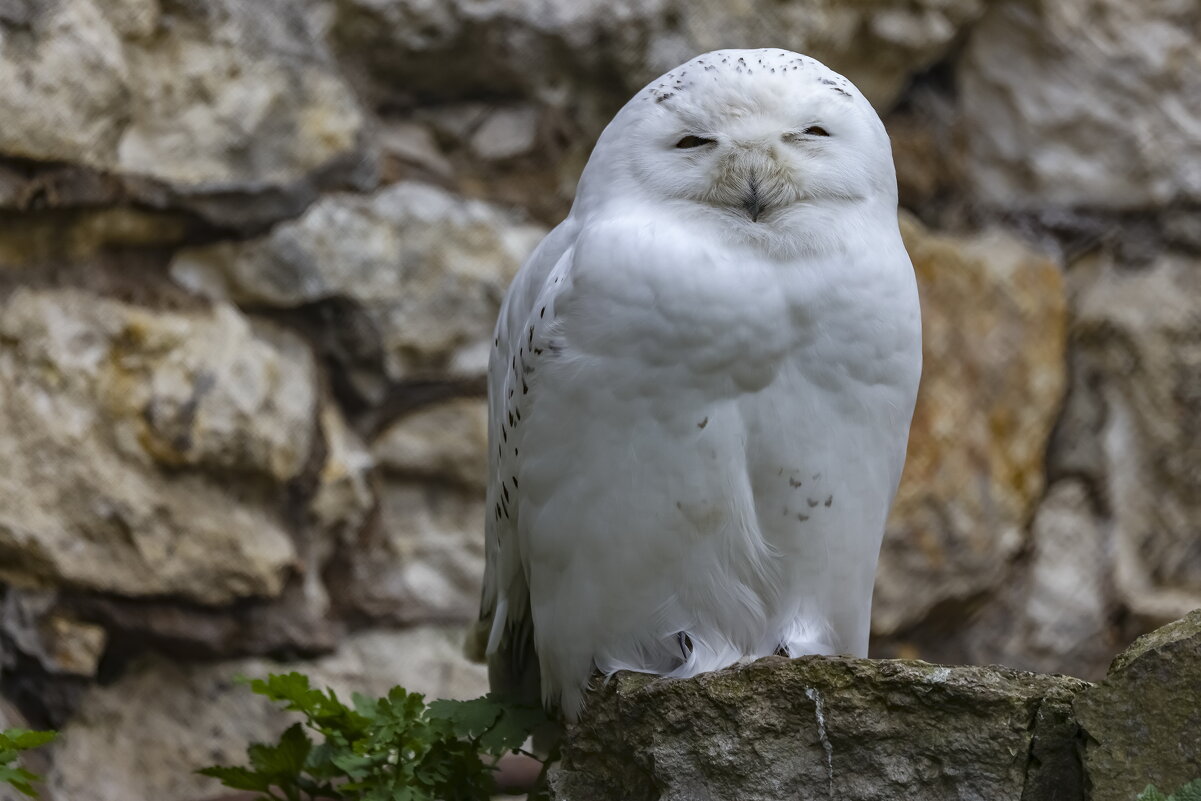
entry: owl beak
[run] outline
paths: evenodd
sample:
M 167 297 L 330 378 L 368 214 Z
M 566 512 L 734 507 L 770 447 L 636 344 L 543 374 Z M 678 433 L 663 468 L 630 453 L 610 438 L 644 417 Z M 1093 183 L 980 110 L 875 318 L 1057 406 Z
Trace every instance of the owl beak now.
M 753 176 L 748 179 L 747 189 L 743 197 L 743 207 L 752 221 L 756 223 L 763 209 L 762 199 L 759 191 L 758 180 Z

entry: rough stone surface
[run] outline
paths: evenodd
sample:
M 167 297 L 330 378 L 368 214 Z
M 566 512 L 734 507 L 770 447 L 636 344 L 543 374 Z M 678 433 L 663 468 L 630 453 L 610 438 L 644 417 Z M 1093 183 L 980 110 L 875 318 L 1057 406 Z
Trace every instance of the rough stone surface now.
M 538 110 L 530 106 L 499 109 L 488 116 L 473 133 L 470 146 L 479 157 L 489 160 L 501 160 L 521 155 L 530 151 L 535 145 L 537 133 Z
M 188 190 L 226 191 L 235 187 L 249 191 L 295 182 L 354 149 L 364 121 L 355 99 L 331 62 L 310 3 L 268 0 L 250 6 L 235 0 L 206 0 L 186 3 L 163 0 L 63 0 L 51 3 L 20 4 L 26 11 L 0 17 L 0 104 L 6 121 L 0 133 L 0 153 L 28 159 L 71 162 L 98 169 L 154 178 Z
M 1185 617 L 1136 640 L 1134 644 L 1115 659 L 1105 680 L 1076 696 L 1074 708 L 1084 734 L 1084 764 L 1090 787 L 1090 801 L 1129 801 L 1150 782 L 1168 792 L 1201 776 L 1201 608 Z
M 1111 578 L 1106 560 L 1107 543 L 1102 529 L 1094 522 L 1086 488 L 1080 482 L 1062 481 L 1050 489 L 1031 526 L 1031 551 L 1027 579 L 1018 583 L 1010 604 L 1010 633 L 1003 643 L 1004 653 L 998 661 L 1027 669 L 1053 672 L 1064 664 L 1080 665 L 1079 671 L 1106 662 L 1116 645 L 1108 637 L 1110 607 L 1108 599 Z
M 368 330 L 361 352 L 381 351 L 384 376 L 394 379 L 440 371 L 482 373 L 486 366 L 487 344 L 506 284 L 545 231 L 537 226 L 519 224 L 512 215 L 485 203 L 465 200 L 433 186 L 414 182 L 395 185 L 372 196 L 332 195 L 315 204 L 299 220 L 277 226 L 267 237 L 244 244 L 222 244 L 181 253 L 172 266 L 173 275 L 186 286 L 243 303 L 290 307 L 331 299 L 345 299 L 365 316 Z M 360 376 L 363 386 L 380 381 L 378 375 Z
M 903 218 L 902 231 L 916 270 L 922 300 L 924 367 L 904 474 L 885 537 L 876 587 L 872 629 L 878 634 L 893 634 L 923 619 L 935 606 L 967 600 L 993 589 L 1004 577 L 1007 563 L 1026 542 L 1026 525 L 1042 492 L 1046 440 L 1057 415 L 1065 385 L 1066 303 L 1060 271 L 1051 260 L 998 230 L 963 239 L 934 235 L 910 218 Z
M 476 617 L 483 571 L 483 541 L 479 535 L 483 513 L 483 499 L 480 493 L 432 483 L 384 481 L 380 489 L 380 507 L 377 519 L 352 542 L 336 575 L 342 602 L 359 614 L 375 619 L 405 624 L 423 620 L 467 621 Z
M 323 529 L 350 536 L 361 527 L 375 505 L 375 496 L 370 482 L 371 471 L 375 464 L 373 457 L 361 440 L 348 426 L 333 404 L 322 407 L 320 418 L 321 431 L 326 453 L 318 478 L 318 483 L 310 502 L 310 509 L 316 523 Z
M 243 762 L 248 743 L 268 740 L 296 719 L 294 715 L 281 711 L 233 680 L 237 676 L 257 677 L 269 672 L 304 671 L 319 686 L 332 686 L 346 701 L 353 690 L 378 697 L 397 683 L 432 697 L 476 697 L 487 687 L 483 668 L 464 664 L 458 651 L 458 631 L 427 628 L 404 631 L 367 631 L 349 637 L 335 654 L 312 662 L 279 663 L 256 659 L 200 665 L 149 658 L 132 667 L 116 684 L 95 688 L 85 697 L 76 716 L 52 751 L 54 767 L 47 777 L 51 800 L 126 801 L 133 799 L 201 799 L 221 796 L 219 783 L 192 773 L 196 768 L 215 763 L 232 764 Z
M 1193 2 L 1130 3 L 1123 0 L 1007 0 L 997 3 L 973 30 L 957 74 L 962 90 L 969 174 L 979 197 L 992 204 L 1028 209 L 1063 204 L 1131 209 L 1165 204 L 1174 200 L 1201 201 L 1201 50 L 1197 45 L 1197 31 L 1201 29 L 1201 6 Z
M 77 620 L 72 617 L 53 610 L 56 600 L 54 593 L 42 592 L 25 592 L 10 588 L 0 603 L 0 632 L 10 640 L 15 648 L 36 661 L 45 670 L 51 673 L 90 677 L 95 676 L 99 661 L 106 645 L 107 633 L 103 627 Z
M 444 478 L 481 491 L 486 485 L 487 410 L 484 398 L 457 398 L 418 411 L 402 418 L 381 433 L 372 446 L 377 461 L 386 468 L 399 473 L 429 478 Z
M 274 330 L 257 328 L 229 306 L 193 313 L 151 311 L 72 290 L 34 291 L 21 289 L 0 302 L 0 418 L 7 435 L 0 439 L 0 563 L 0 577 L 9 582 L 53 584 L 130 595 L 176 595 L 207 603 L 278 593 L 296 553 L 272 496 L 272 486 L 296 476 L 308 457 L 314 402 L 311 358 L 295 338 Z M 208 475 L 215 471 L 238 471 L 247 477 L 241 487 L 217 484 Z
M 1083 798 L 1070 716 L 1071 698 L 1086 685 L 1078 680 L 991 668 L 942 667 L 919 662 L 770 657 L 751 664 L 680 681 L 621 673 L 593 694 L 581 723 L 569 728 L 562 763 L 553 773 L 552 786 L 559 801 L 691 801 L 702 798 L 737 798 L 746 801 L 777 801 L 782 798 L 881 801 L 908 798 L 992 801 Z
M 340 0 L 335 34 L 347 58 L 360 63 L 377 79 L 377 91 L 421 96 L 477 93 L 484 87 L 496 94 L 521 93 L 543 97 L 569 94 L 565 82 L 584 83 L 593 91 L 622 96 L 700 52 L 725 47 L 781 47 L 808 53 L 848 76 L 876 103 L 885 107 L 895 99 L 910 74 L 934 62 L 953 42 L 960 29 L 982 14 L 983 0 L 922 0 L 913 4 L 888 0 L 839 5 L 815 0 L 785 4 L 755 0 L 734 4 L 712 0 L 686 4 L 677 0 L 598 2 L 522 0 L 506 3 Z
M 1124 644 L 1119 631 L 1115 631 L 1112 621 L 1120 616 L 1121 602 L 1114 597 L 1109 528 L 1097 515 L 1086 485 L 1078 479 L 1060 479 L 1049 489 L 1032 522 L 1028 550 L 1011 568 L 992 601 L 974 613 L 953 638 L 936 629 L 920 636 L 917 648 L 926 657 L 947 663 L 1002 664 L 1024 670 L 1043 672 L 1066 672 L 1091 680 L 1102 679 L 1114 652 Z
M 1196 257 L 1167 252 L 1139 269 L 1124 268 L 1112 252 L 1101 251 L 1074 263 L 1070 275 L 1075 312 L 1072 391 L 1056 440 L 1052 464 L 1057 472 L 1085 477 L 1102 504 L 1112 536 L 1113 580 L 1118 598 L 1133 614 L 1158 626 L 1201 606 L 1201 431 L 1194 423 L 1201 411 L 1201 264 Z

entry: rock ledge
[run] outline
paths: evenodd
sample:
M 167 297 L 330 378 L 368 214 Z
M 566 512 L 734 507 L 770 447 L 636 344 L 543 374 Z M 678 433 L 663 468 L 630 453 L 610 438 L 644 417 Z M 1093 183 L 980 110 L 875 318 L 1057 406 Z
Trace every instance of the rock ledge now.
M 919 661 L 808 657 L 793 660 L 771 657 L 682 681 L 623 672 L 594 689 L 582 720 L 568 728 L 562 760 L 549 777 L 555 799 L 566 801 L 698 801 L 703 799 L 885 801 L 912 799 L 940 801 L 1130 801 L 1152 781 L 1168 792 L 1201 775 L 1201 609 L 1140 639 L 1116 657 L 1104 681 L 1095 685 L 1065 676 L 1029 673 L 998 667 L 945 667 Z

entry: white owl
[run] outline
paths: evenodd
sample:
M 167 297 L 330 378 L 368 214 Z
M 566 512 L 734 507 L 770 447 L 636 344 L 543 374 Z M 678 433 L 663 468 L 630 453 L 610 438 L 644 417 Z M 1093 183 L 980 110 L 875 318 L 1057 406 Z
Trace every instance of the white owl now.
M 539 245 L 516 278 L 502 306 L 489 371 L 490 479 L 481 624 L 494 689 L 537 699 L 575 719 L 591 677 L 624 669 L 683 677 L 772 653 L 866 655 L 874 574 L 885 521 L 900 478 L 921 367 L 919 306 L 914 273 L 898 231 L 896 182 L 888 136 L 876 112 L 850 82 L 811 58 L 782 49 L 716 51 L 698 57 L 652 82 L 622 109 L 602 134 L 582 175 L 571 213 Z

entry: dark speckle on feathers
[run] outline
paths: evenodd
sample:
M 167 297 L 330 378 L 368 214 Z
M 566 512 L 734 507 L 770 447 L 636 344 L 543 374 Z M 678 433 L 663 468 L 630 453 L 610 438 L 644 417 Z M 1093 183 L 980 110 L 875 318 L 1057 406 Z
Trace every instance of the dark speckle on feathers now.
M 808 507 L 813 508 L 819 504 L 819 500 L 813 499 L 807 499 Z

